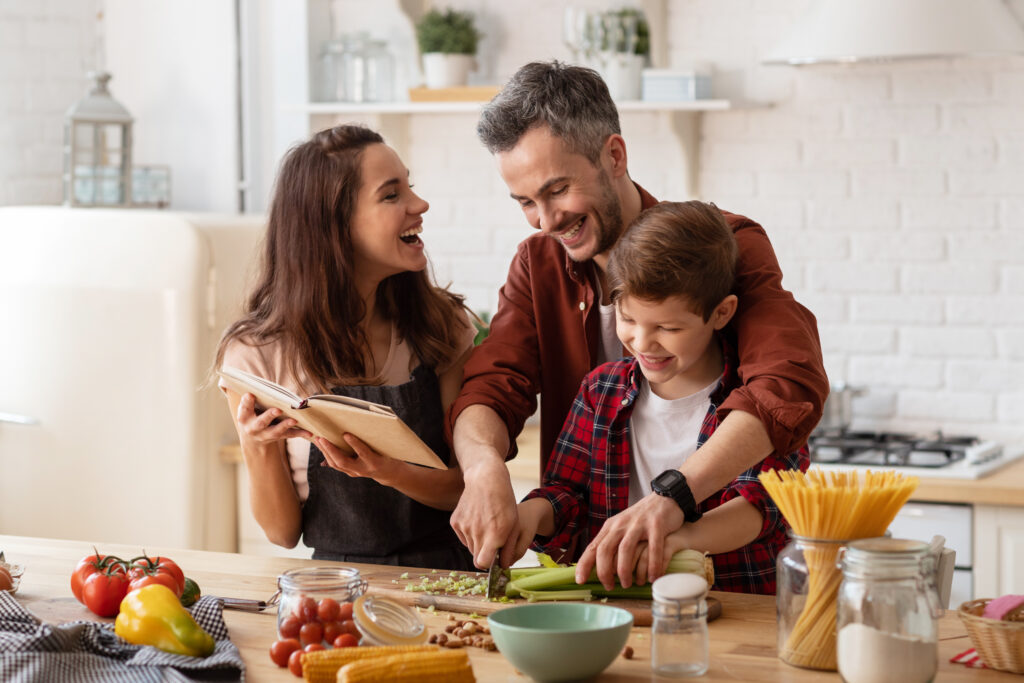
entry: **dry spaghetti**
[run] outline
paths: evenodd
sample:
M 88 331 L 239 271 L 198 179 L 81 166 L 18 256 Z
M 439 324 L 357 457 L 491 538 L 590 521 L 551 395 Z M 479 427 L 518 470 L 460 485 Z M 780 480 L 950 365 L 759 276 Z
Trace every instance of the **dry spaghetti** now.
M 891 472 L 867 472 L 861 477 L 855 472 L 827 472 L 812 468 L 808 473 L 786 470 L 770 470 L 760 474 L 760 481 L 797 536 L 824 542 L 807 544 L 803 552 L 808 574 L 807 597 L 802 610 L 779 653 L 781 659 L 796 666 L 829 670 L 836 670 L 836 598 L 842 575 L 836 565 L 837 542 L 883 535 L 897 513 L 918 485 L 918 479 Z

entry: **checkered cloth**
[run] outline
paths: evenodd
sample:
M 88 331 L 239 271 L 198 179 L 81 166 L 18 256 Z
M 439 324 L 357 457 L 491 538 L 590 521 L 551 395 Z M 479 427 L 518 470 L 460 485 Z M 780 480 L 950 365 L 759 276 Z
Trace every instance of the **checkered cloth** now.
M 0 681 L 24 683 L 78 682 L 89 683 L 123 682 L 128 683 L 174 681 L 244 681 L 244 665 L 237 647 L 230 640 L 222 615 L 222 604 L 216 597 L 204 596 L 189 609 L 193 617 L 216 641 L 215 653 L 205 658 L 191 657 L 164 652 L 153 647 L 129 644 L 114 633 L 113 623 L 78 621 L 57 625 L 45 624 L 18 603 L 10 593 L 0 590 Z

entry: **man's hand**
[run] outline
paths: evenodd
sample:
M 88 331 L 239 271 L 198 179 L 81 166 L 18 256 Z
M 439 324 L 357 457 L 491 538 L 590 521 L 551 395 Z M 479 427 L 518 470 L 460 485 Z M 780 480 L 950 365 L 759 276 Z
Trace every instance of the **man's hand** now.
M 464 471 L 465 489 L 451 517 L 451 524 L 461 542 L 473 553 L 475 565 L 481 569 L 489 569 L 497 551 L 501 550 L 500 564 L 507 568 L 515 559 L 516 545 L 520 532 L 516 502 L 508 470 L 503 461 L 496 459 L 484 460 Z
M 672 499 L 652 493 L 625 510 L 607 520 L 598 534 L 585 549 L 577 565 L 576 572 L 576 583 L 585 583 L 589 578 L 592 568 L 596 568 L 598 579 L 606 589 L 612 590 L 616 574 L 622 586 L 627 588 L 633 584 L 634 565 L 638 557 L 638 545 L 645 540 L 648 544 L 646 576 L 652 581 L 662 574 L 667 563 L 664 556 L 665 536 L 683 526 L 684 519 L 683 512 Z

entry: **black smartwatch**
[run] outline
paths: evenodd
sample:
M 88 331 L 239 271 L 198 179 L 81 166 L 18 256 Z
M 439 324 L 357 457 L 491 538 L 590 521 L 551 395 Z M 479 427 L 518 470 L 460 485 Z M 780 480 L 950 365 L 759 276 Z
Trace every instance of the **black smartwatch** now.
M 702 514 L 686 481 L 685 477 L 679 470 L 669 469 L 661 473 L 650 482 L 653 492 L 672 499 L 678 504 L 684 515 L 684 520 L 691 523 L 700 519 Z

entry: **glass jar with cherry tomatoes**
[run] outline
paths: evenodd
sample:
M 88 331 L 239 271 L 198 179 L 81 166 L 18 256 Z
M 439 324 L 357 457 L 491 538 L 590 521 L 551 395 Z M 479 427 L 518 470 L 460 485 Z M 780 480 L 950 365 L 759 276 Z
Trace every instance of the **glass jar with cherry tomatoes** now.
M 295 638 L 304 647 L 313 644 L 322 644 L 330 648 L 341 635 L 349 633 L 358 637 L 358 631 L 352 619 L 352 603 L 366 592 L 368 585 L 357 569 L 346 567 L 311 567 L 289 570 L 278 577 L 279 599 L 277 618 L 278 638 L 283 639 Z

